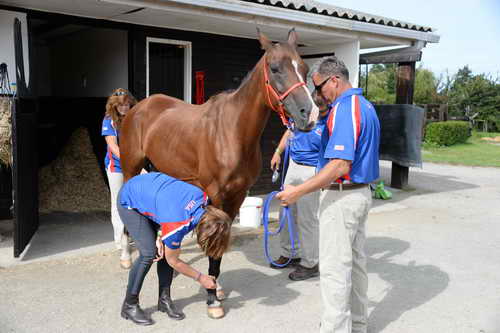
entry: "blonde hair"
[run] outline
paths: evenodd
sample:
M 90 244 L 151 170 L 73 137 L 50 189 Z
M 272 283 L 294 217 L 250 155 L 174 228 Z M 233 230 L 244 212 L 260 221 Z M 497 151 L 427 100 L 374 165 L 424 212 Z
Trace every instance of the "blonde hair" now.
M 222 257 L 229 247 L 231 232 L 231 218 L 223 211 L 210 205 L 205 208 L 205 214 L 201 217 L 200 221 L 196 227 L 197 241 L 203 252 L 208 256 L 216 259 Z
M 129 103 L 131 108 L 138 102 L 133 95 L 127 90 L 122 88 L 117 88 L 119 89 L 114 90 L 112 94 L 108 97 L 106 105 L 106 109 L 105 116 L 111 118 L 116 129 L 119 130 L 121 125 L 121 122 L 124 116 L 119 113 L 117 109 L 117 106 L 122 104 Z

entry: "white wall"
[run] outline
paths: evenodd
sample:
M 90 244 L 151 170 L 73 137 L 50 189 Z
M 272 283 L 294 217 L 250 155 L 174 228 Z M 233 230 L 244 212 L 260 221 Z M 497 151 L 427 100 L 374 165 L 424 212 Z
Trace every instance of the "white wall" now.
M 349 72 L 350 81 L 353 87 L 358 87 L 359 63 L 359 56 L 360 44 L 359 40 L 354 40 L 354 41 L 342 43 L 333 44 L 320 47 L 311 47 L 299 48 L 299 53 L 302 55 L 335 53 L 336 57 L 344 62 Z M 309 58 L 304 60 L 310 67 L 317 61 L 321 59 L 321 57 L 317 58 Z
M 53 96 L 90 97 L 106 97 L 115 89 L 120 87 L 128 90 L 128 40 L 126 31 L 108 29 L 82 28 L 82 30 L 50 42 L 50 61 L 52 87 L 51 92 Z
M 340 44 L 336 44 L 332 46 L 332 51 L 335 52 L 336 57 L 344 62 L 349 72 L 349 78 L 351 83 L 353 87 L 358 87 L 359 71 L 359 54 L 360 44 L 359 40 L 354 41 Z
M 16 82 L 15 67 L 14 37 L 13 27 L 15 18 L 18 18 L 21 22 L 21 30 L 23 46 L 23 57 L 24 63 L 26 84 L 29 85 L 29 58 L 28 39 L 26 13 L 24 13 L 2 10 L 0 10 L 0 63 L 6 63 L 8 67 L 8 73 L 11 82 Z

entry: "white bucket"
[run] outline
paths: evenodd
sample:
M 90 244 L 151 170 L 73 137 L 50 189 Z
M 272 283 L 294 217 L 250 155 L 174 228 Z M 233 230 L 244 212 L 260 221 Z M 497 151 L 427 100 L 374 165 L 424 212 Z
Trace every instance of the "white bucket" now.
M 262 209 L 263 199 L 256 197 L 246 197 L 239 210 L 240 225 L 246 227 L 250 227 L 257 228 L 261 225 Z

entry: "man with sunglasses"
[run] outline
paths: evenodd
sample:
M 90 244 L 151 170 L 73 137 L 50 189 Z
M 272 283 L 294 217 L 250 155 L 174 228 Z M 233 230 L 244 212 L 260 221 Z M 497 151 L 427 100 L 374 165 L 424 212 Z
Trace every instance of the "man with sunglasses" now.
M 321 189 L 319 216 L 320 225 L 319 256 L 320 281 L 323 309 L 321 324 L 321 333 L 336 333 L 367 332 L 367 291 L 368 281 L 364 248 L 365 240 L 365 226 L 369 209 L 371 205 L 371 192 L 368 184 L 379 177 L 379 148 L 380 126 L 374 107 L 362 96 L 362 90 L 353 88 L 349 81 L 349 74 L 345 64 L 334 56 L 322 58 L 317 71 L 311 76 L 315 86 L 315 95 L 329 103 L 330 110 L 321 142 L 317 174 L 298 186 L 289 185 L 277 195 L 284 205 L 291 205 L 304 195 Z

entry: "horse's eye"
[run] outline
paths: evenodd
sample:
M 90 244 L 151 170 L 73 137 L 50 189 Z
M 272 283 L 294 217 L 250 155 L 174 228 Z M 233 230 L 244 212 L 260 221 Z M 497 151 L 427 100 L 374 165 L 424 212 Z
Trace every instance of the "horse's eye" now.
M 279 71 L 279 67 L 280 66 L 271 64 L 270 67 L 272 73 L 274 74 L 279 73 L 280 69 Z

